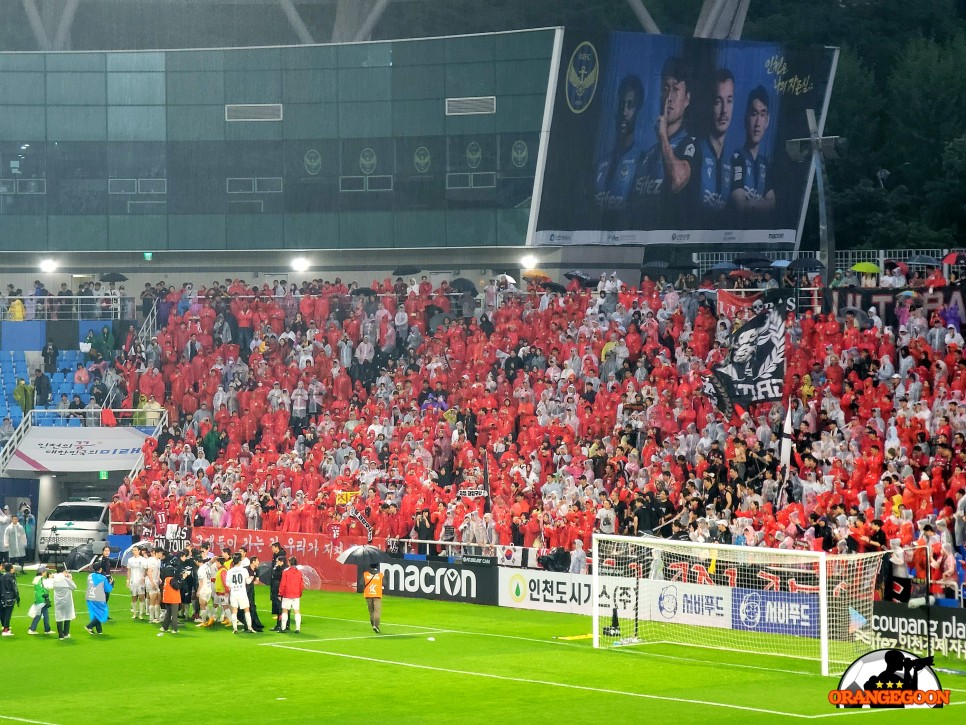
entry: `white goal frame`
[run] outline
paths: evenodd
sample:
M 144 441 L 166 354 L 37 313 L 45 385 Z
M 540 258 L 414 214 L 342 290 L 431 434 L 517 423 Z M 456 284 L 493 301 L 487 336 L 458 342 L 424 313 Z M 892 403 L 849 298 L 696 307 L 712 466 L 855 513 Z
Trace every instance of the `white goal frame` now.
M 828 676 L 830 671 L 829 634 L 829 581 L 828 576 L 830 565 L 836 562 L 844 564 L 857 562 L 882 555 L 871 554 L 830 555 L 823 551 L 791 550 L 679 541 L 653 537 L 631 537 L 614 535 L 594 534 L 592 541 L 592 600 L 593 648 L 601 648 L 601 608 L 599 604 L 599 595 L 601 591 L 601 561 L 600 544 L 604 542 L 649 548 L 653 550 L 690 549 L 697 554 L 704 552 L 710 560 L 722 554 L 733 554 L 735 559 L 751 564 L 760 563 L 780 566 L 782 560 L 793 560 L 798 564 L 814 562 L 818 583 L 819 616 L 818 647 L 822 676 Z M 774 656 L 792 657 L 815 662 L 814 655 L 775 651 Z M 726 649 L 712 644 L 696 642 L 692 646 L 707 648 Z M 872 587 L 868 592 L 868 601 L 872 601 Z M 741 649 L 730 649 L 727 651 L 753 651 Z M 652 579 L 642 575 L 640 579 Z

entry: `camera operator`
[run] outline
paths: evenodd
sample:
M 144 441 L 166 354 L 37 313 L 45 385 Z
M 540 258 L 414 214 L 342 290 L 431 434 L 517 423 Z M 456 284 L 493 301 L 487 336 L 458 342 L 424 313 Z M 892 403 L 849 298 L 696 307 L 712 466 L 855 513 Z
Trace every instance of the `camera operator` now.
M 428 541 L 433 539 L 435 528 L 430 518 L 430 510 L 424 507 L 416 516 L 414 528 L 417 540 L 424 541 Z M 425 555 L 428 554 L 428 544 L 419 544 L 417 553 Z

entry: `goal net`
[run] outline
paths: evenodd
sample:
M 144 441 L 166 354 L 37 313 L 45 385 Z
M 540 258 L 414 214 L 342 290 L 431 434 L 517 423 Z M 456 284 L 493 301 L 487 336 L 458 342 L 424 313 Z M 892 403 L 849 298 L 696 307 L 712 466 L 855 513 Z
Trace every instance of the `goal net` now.
M 871 626 L 874 589 L 883 554 L 829 555 L 819 552 L 708 544 L 648 537 L 593 536 L 593 641 L 595 647 L 628 646 L 663 643 L 694 646 L 819 661 L 823 675 L 842 671 L 870 647 L 863 642 L 863 630 Z

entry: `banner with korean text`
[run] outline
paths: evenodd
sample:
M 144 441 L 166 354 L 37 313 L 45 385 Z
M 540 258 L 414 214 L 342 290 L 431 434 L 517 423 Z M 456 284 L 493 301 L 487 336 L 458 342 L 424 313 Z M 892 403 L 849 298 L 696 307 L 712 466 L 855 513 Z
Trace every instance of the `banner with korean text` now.
M 349 546 L 367 543 L 367 538 L 349 536 L 336 538 L 323 534 L 294 533 L 199 527 L 191 530 L 191 543 L 196 546 L 206 541 L 212 544 L 213 550 L 217 553 L 226 546 L 234 550 L 242 546 L 246 547 L 249 557 L 256 556 L 263 562 L 271 561 L 273 555 L 270 546 L 276 540 L 285 550 L 287 555 L 297 557 L 300 566 L 310 567 L 317 573 L 322 589 L 336 591 L 356 591 L 356 567 L 340 564 L 336 558 Z M 371 543 L 384 549 L 385 540 L 377 539 Z M 314 577 L 308 577 L 308 581 L 313 581 Z
M 588 574 L 575 574 L 537 570 L 499 567 L 499 606 L 504 607 L 587 615 L 592 615 L 592 576 Z M 635 592 L 635 587 L 642 583 L 626 577 L 600 576 L 599 606 L 609 617 L 613 607 L 617 608 L 620 617 L 633 617 L 635 604 L 640 602 L 640 592 Z
M 110 427 L 66 428 L 34 426 L 27 433 L 7 465 L 6 470 L 11 473 L 130 471 L 140 458 L 147 434 L 135 427 Z

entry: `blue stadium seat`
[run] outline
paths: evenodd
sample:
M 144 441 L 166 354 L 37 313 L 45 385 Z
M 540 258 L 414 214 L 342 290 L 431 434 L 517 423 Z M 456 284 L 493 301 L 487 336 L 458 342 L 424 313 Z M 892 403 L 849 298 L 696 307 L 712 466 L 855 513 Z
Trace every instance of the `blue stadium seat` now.
M 68 421 L 68 427 L 82 427 L 82 420 L 78 418 L 69 418 Z

